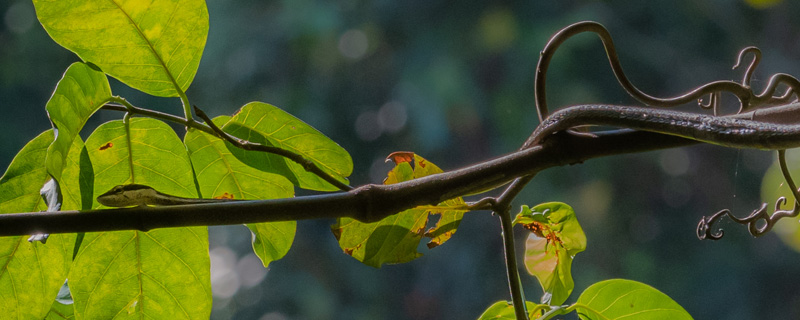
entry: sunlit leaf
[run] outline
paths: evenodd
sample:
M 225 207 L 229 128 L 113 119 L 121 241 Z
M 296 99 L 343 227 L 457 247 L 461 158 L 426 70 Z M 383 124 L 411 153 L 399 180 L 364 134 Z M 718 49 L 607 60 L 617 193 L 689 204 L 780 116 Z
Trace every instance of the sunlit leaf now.
M 69 276 L 69 285 L 74 301 L 76 319 L 107 319 L 117 317 L 127 317 L 161 319 L 209 319 L 211 300 L 207 230 L 203 227 L 184 228 L 157 229 L 149 232 L 130 231 L 87 233 Z M 130 137 L 122 121 L 112 121 L 99 126 L 87 140 L 85 146 L 95 174 L 94 195 L 105 192 L 115 185 L 135 182 L 147 185 L 168 194 L 185 197 L 197 197 L 190 161 L 184 145 L 169 126 L 157 120 L 135 118 L 130 120 Z M 114 144 L 114 148 L 102 148 L 110 142 Z M 94 208 L 101 206 L 95 202 Z
M 75 319 L 73 304 L 64 304 L 57 302 L 54 302 L 50 311 L 44 319 L 47 320 L 68 320 Z
M 275 146 L 301 155 L 314 163 L 324 171 L 341 181 L 347 184 L 347 178 L 353 171 L 352 159 L 348 152 L 336 143 L 314 128 L 277 107 L 261 102 L 251 102 L 242 107 L 222 129 L 242 139 L 261 144 Z M 328 191 L 334 191 L 339 189 L 323 180 L 318 176 L 305 170 L 302 166 L 281 156 L 259 152 L 232 150 L 233 154 L 246 164 L 260 170 L 279 174 L 288 178 L 296 185 L 305 189 Z
M 61 182 L 61 175 L 67 155 L 74 140 L 88 119 L 94 112 L 105 104 L 111 96 L 111 91 L 105 74 L 84 63 L 73 63 L 64 74 L 62 78 L 58 83 L 54 92 L 46 106 L 47 113 L 56 131 L 56 136 L 55 140 L 48 149 L 46 161 L 46 166 L 49 174 Z
M 562 304 L 570 295 L 574 287 L 574 283 L 571 273 L 571 266 L 574 255 L 586 249 L 586 238 L 572 208 L 564 203 L 553 202 L 538 205 L 531 209 L 527 206 L 523 206 L 514 223 L 521 224 L 531 232 L 526 242 L 525 258 L 524 260 L 527 271 L 538 279 L 545 293 L 541 302 L 553 305 Z
M 642 320 L 657 319 L 664 319 L 679 320 L 692 318 L 679 304 L 663 293 L 648 285 L 635 281 L 620 279 L 612 279 L 593 284 L 582 293 L 577 302 L 577 311 L 581 319 L 589 320 L 632 319 Z
M 497 301 L 484 311 L 477 320 L 489 320 L 493 319 L 510 320 L 516 320 L 515 312 L 513 305 L 510 301 Z M 537 305 L 534 303 L 526 300 L 526 308 L 529 312 L 528 314 L 529 318 L 534 319 L 534 309 Z
M 461 197 L 443 202 L 437 206 L 425 206 L 407 210 L 373 223 L 363 223 L 351 218 L 338 218 L 336 224 L 332 226 L 332 230 L 337 237 L 340 246 L 346 254 L 350 255 L 365 264 L 375 267 L 388 263 L 401 263 L 410 261 L 422 255 L 417 252 L 417 247 L 423 237 L 428 237 L 432 240 L 427 244 L 430 249 L 447 241 L 455 232 L 466 210 L 466 205 Z M 403 158 L 398 158 L 396 153 L 389 157 L 397 163 L 396 167 L 389 172 L 384 184 L 392 184 L 442 172 L 438 167 L 418 155 L 410 153 Z M 436 225 L 425 232 L 429 215 L 439 214 L 440 218 Z
M 39 242 L 27 242 L 27 236 L 0 237 L 0 314 L 3 318 L 18 319 L 42 319 L 48 313 L 55 298 L 69 271 L 75 234 L 56 234 L 49 237 L 46 244 Z M 35 212 L 45 210 L 46 206 L 39 195 L 40 188 L 50 178 L 44 166 L 47 149 L 54 137 L 52 130 L 48 130 L 32 140 L 17 154 L 0 181 L 0 213 Z M 72 158 L 79 153 L 81 140 L 77 146 L 73 145 L 74 149 L 67 158 Z M 77 183 L 76 177 L 67 176 L 71 181 L 67 184 Z M 75 203 L 65 204 L 66 209 L 74 209 Z
M 177 96 L 188 88 L 196 73 L 208 34 L 208 12 L 203 0 L 116 1 L 86 0 L 62 0 L 56 1 L 34 0 L 37 17 L 48 33 L 57 43 L 74 52 L 83 60 L 97 65 L 106 73 L 134 88 L 156 96 Z
M 265 199 L 287 198 L 294 196 L 294 188 L 291 182 L 283 176 L 255 169 L 243 163 L 233 155 L 229 149 L 235 147 L 215 137 L 197 130 L 188 130 L 184 140 L 189 152 L 200 189 L 201 194 L 206 198 Z M 281 258 L 287 253 L 290 248 L 294 238 L 296 226 L 296 221 L 247 224 L 253 234 L 252 241 L 253 249 L 266 268 L 271 262 Z

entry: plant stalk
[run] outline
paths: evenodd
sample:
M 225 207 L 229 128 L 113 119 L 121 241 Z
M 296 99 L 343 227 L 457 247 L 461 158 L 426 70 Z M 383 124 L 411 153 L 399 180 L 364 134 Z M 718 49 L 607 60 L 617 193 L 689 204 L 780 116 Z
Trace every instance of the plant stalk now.
M 515 245 L 512 221 L 510 210 L 507 207 L 497 213 L 500 219 L 502 228 L 503 243 L 507 274 L 511 298 L 514 306 L 515 314 L 517 319 L 528 319 L 525 302 L 524 292 L 521 283 L 519 272 L 517 265 Z

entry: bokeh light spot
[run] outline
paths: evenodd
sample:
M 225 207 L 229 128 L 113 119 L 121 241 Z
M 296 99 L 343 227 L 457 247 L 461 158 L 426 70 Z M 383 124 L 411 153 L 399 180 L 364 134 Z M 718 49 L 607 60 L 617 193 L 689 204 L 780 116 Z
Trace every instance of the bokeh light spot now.
M 239 277 L 235 269 L 236 254 L 229 247 L 217 247 L 209 251 L 211 264 L 210 273 L 213 297 L 227 299 L 233 297 L 239 289 L 241 285 Z
M 381 128 L 378 122 L 378 113 L 372 110 L 363 112 L 357 117 L 355 125 L 355 130 L 359 138 L 364 141 L 372 141 L 378 138 L 381 134 Z
M 241 284 L 246 287 L 252 287 L 258 285 L 265 277 L 267 273 L 267 269 L 263 267 L 261 260 L 254 254 L 250 253 L 241 258 L 236 265 L 236 270 L 241 278 Z
M 390 101 L 381 107 L 378 112 L 378 122 L 382 130 L 389 133 L 394 133 L 404 128 L 407 120 L 407 116 L 406 107 L 398 101 Z
M 672 176 L 678 176 L 682 175 L 686 173 L 690 167 L 691 162 L 689 157 L 687 153 L 684 149 L 669 149 L 661 152 L 659 162 L 661 167 L 664 172 Z
M 9 30 L 17 34 L 22 34 L 28 31 L 34 25 L 35 16 L 31 2 L 17 2 L 8 8 L 4 17 L 5 23 Z
M 346 57 L 355 60 L 362 58 L 366 53 L 369 46 L 367 36 L 363 31 L 356 29 L 351 29 L 342 34 L 339 40 L 338 48 L 341 54 Z

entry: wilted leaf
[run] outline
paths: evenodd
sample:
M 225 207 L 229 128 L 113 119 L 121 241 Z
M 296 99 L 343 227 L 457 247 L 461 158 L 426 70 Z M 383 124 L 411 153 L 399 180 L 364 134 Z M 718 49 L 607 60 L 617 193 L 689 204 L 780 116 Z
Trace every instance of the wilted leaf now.
M 538 279 L 544 291 L 542 302 L 552 305 L 562 304 L 570 295 L 574 287 L 574 283 L 571 273 L 571 266 L 574 255 L 586 249 L 586 238 L 571 207 L 563 203 L 554 202 L 541 204 L 531 209 L 524 205 L 514 222 L 521 224 L 527 229 L 531 231 L 527 241 L 524 261 L 527 271 Z
M 679 320 L 692 318 L 679 304 L 663 293 L 648 285 L 635 281 L 620 279 L 612 279 L 593 284 L 580 295 L 577 302 L 577 311 L 581 319 L 587 320 L 638 319 L 636 320 L 664 319 Z
M 428 237 L 432 240 L 427 244 L 429 248 L 433 248 L 447 241 L 455 232 L 466 210 L 466 204 L 460 197 L 443 202 L 437 206 L 425 206 L 407 210 L 374 223 L 363 223 L 351 218 L 340 218 L 332 228 L 343 251 L 365 264 L 375 267 L 379 267 L 386 263 L 401 263 L 410 261 L 422 255 L 417 252 L 417 247 L 423 237 Z M 393 160 L 402 159 L 388 174 L 384 184 L 392 184 L 442 172 L 440 168 L 421 157 L 412 153 L 399 158 L 397 152 L 389 156 Z M 439 222 L 432 228 L 425 231 L 429 216 L 433 214 L 440 214 Z

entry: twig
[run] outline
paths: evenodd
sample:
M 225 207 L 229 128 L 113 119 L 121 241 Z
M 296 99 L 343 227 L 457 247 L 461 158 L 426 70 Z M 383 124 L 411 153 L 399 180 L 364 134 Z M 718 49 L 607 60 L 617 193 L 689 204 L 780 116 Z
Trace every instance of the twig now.
M 690 145 L 698 142 L 682 138 L 635 131 L 601 134 L 595 137 L 579 136 L 568 136 L 551 139 L 543 146 L 538 146 L 456 170 L 389 185 L 365 185 L 347 192 L 284 199 L 229 202 L 210 204 L 113 209 L 44 213 L 40 212 L 0 214 L 0 236 L 25 235 L 40 233 L 60 233 L 135 230 L 145 231 L 157 228 L 218 225 L 344 217 L 351 217 L 364 222 L 375 222 L 395 213 L 421 205 L 434 205 L 456 197 L 481 191 L 506 183 L 520 176 L 531 175 L 550 167 L 579 163 L 592 158 L 618 154 L 639 152 Z M 581 151 L 573 153 L 562 152 L 566 147 Z

